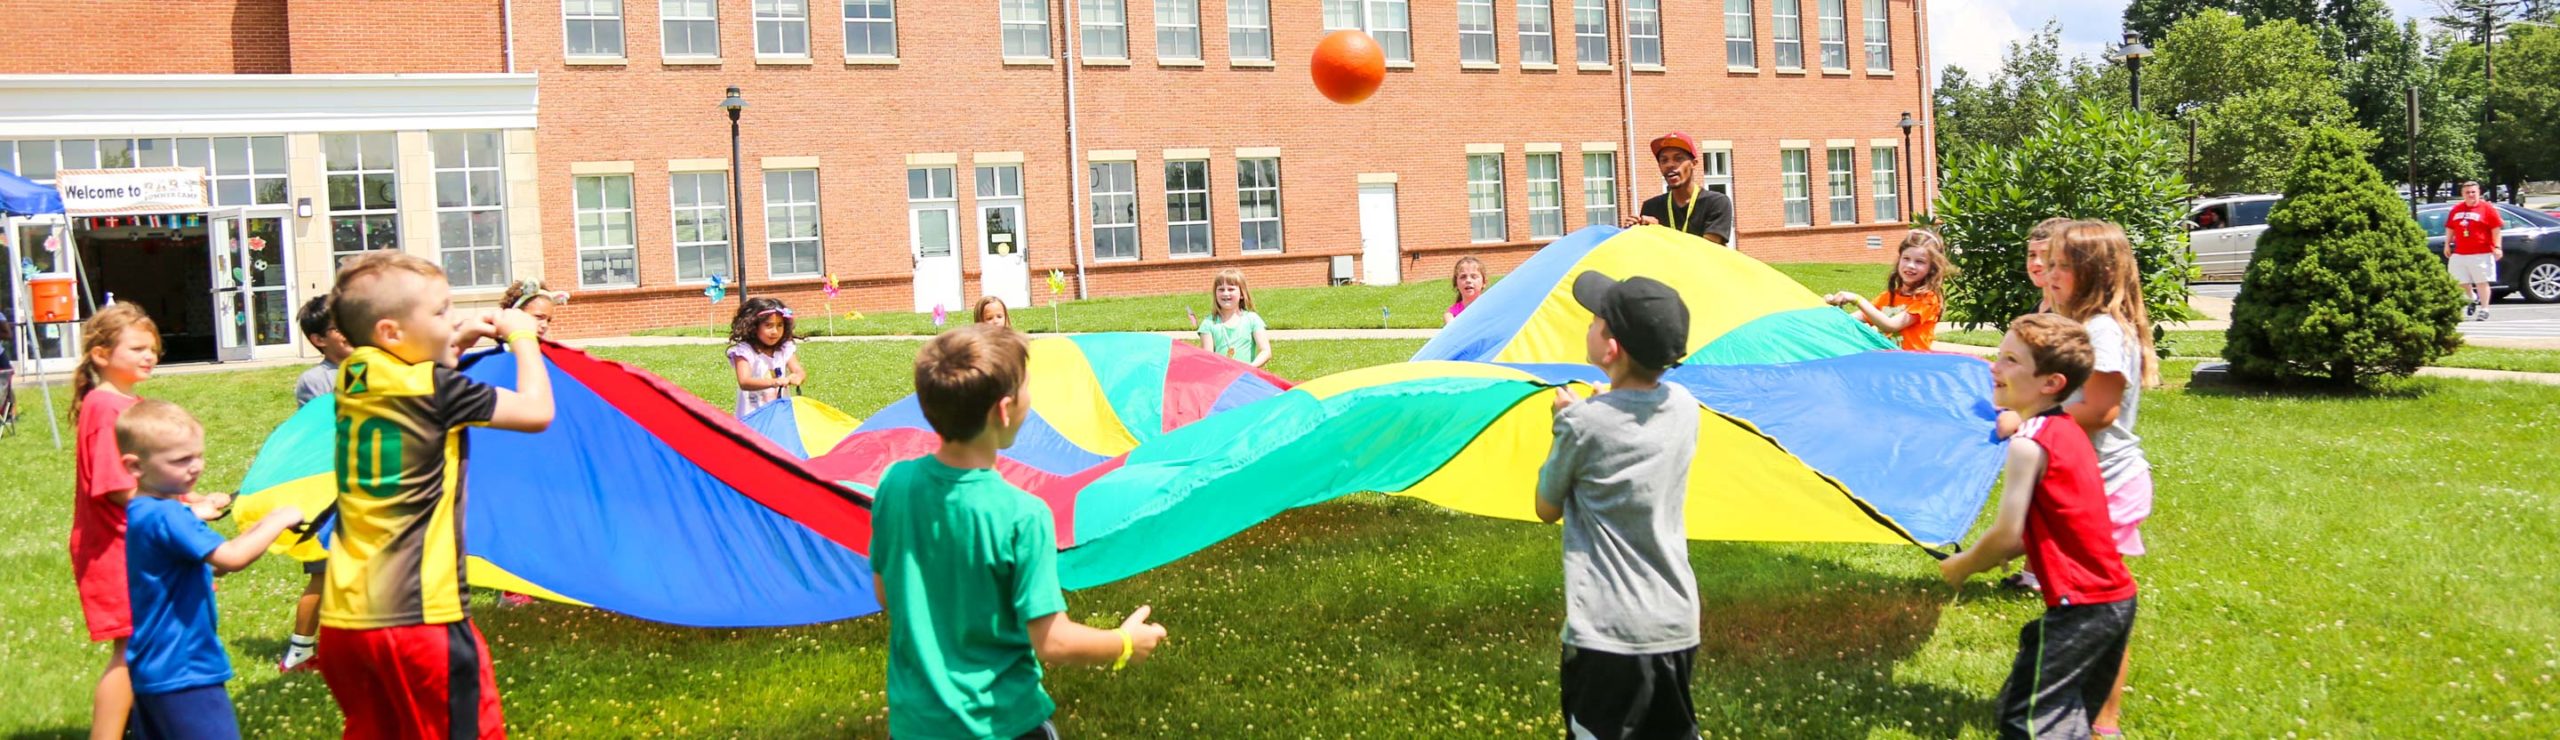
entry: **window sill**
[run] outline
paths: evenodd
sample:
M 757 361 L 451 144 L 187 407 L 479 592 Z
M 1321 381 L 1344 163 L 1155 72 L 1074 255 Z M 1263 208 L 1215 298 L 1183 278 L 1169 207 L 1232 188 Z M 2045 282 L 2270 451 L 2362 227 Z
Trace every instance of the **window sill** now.
M 1215 257 L 1214 252 L 1209 253 L 1191 254 L 1174 254 L 1168 256 L 1173 260 L 1203 260 Z
M 1244 68 L 1267 69 L 1275 67 L 1275 62 L 1271 60 L 1239 59 L 1231 59 L 1228 65 L 1231 68 Z
M 1777 74 L 1783 75 L 1802 76 L 1806 74 L 1806 69 L 1799 67 L 1780 67 L 1776 69 Z
M 1122 265 L 1139 263 L 1142 259 L 1135 257 L 1100 257 L 1098 256 L 1094 258 L 1094 264 L 1101 265 Z
M 1160 68 L 1201 68 L 1205 66 L 1204 60 L 1198 59 L 1159 59 L 1156 64 Z
M 1559 69 L 1557 65 L 1552 63 L 1522 62 L 1517 66 L 1524 71 L 1555 71 Z
M 865 56 L 857 56 L 847 55 L 843 62 L 848 66 L 880 66 L 895 67 L 901 65 L 901 60 L 897 57 Z
M 1502 66 L 1497 62 L 1462 61 L 1460 65 L 1460 69 L 1465 70 L 1499 70 Z
M 1034 67 L 1055 68 L 1055 60 L 1047 57 L 1004 57 L 1002 63 L 1006 67 Z
M 756 65 L 765 66 L 809 66 L 813 64 L 812 58 L 804 55 L 800 56 L 782 55 L 757 55 L 754 60 Z
M 1284 254 L 1284 248 L 1265 248 L 1263 249 L 1240 250 L 1240 254 L 1244 256 L 1276 256 Z
M 1081 60 L 1085 67 L 1131 67 L 1131 61 L 1126 58 L 1096 58 L 1088 57 Z
M 1886 69 L 1869 69 L 1864 73 L 1869 77 L 1891 78 L 1895 76 L 1894 70 Z
M 1385 63 L 1385 68 L 1393 70 L 1411 70 L 1416 68 L 1415 62 L 1409 61 L 1400 61 L 1390 60 Z
M 626 57 L 620 56 L 573 56 L 565 58 L 565 64 L 572 67 L 581 66 L 627 66 L 628 62 Z
M 1726 72 L 1733 74 L 1757 74 L 1760 70 L 1755 66 L 1733 65 L 1728 65 Z
M 1846 77 L 1852 74 L 1850 70 L 1837 68 L 1826 68 L 1821 70 L 1821 74 L 1826 77 Z
M 1614 65 L 1602 63 L 1601 64 L 1589 63 L 1578 63 L 1576 68 L 1580 71 L 1590 72 L 1595 71 L 1614 71 Z
M 725 61 L 720 57 L 662 57 L 662 64 L 666 66 L 721 66 Z
M 1630 67 L 1631 71 L 1638 73 L 1649 73 L 1656 74 L 1667 73 L 1667 69 L 1664 65 L 1644 64 L 1635 64 Z

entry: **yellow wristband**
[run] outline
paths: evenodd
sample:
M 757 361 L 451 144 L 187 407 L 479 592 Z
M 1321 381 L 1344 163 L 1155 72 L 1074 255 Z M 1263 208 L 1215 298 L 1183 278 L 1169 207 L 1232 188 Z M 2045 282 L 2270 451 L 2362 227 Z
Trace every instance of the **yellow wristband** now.
M 1122 650 L 1118 658 L 1112 667 L 1112 671 L 1124 670 L 1134 653 L 1134 639 L 1126 628 L 1119 628 L 1114 630 L 1120 637 L 1122 644 Z
M 508 345 L 513 345 L 519 340 L 533 340 L 538 341 L 538 336 L 536 332 L 530 331 L 518 331 L 507 335 L 503 339 L 504 343 Z

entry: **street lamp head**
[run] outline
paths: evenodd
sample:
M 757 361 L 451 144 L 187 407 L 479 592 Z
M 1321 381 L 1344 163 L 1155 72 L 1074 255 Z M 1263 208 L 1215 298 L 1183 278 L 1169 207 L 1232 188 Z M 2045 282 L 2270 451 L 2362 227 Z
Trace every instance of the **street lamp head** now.
M 1904 112 L 1901 117 L 1898 123 L 1898 127 L 1907 133 L 1919 125 L 1910 112 Z
M 720 107 L 727 112 L 734 118 L 747 106 L 740 93 L 740 89 L 736 86 L 728 86 L 726 90 L 726 98 L 720 103 Z
M 2122 46 L 2118 48 L 2117 57 L 2122 60 L 2129 61 L 2139 60 L 2154 55 L 2153 50 L 2142 43 L 2142 36 L 2138 31 L 2127 30 L 2124 35 Z

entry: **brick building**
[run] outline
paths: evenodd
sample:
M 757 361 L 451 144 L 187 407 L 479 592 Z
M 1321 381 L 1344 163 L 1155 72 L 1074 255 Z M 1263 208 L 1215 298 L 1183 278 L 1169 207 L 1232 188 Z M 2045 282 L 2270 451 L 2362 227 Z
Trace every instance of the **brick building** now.
M 17 14 L 28 26 L 88 28 L 76 53 L 12 44 L 0 54 L 0 170 L 179 165 L 210 144 L 211 215 L 228 219 L 191 237 L 182 217 L 167 239 L 200 241 L 219 284 L 223 253 L 260 231 L 281 232 L 291 248 L 236 306 L 196 325 L 267 354 L 292 354 L 299 342 L 266 311 L 325 287 L 332 252 L 394 246 L 453 266 L 460 301 L 485 306 L 510 279 L 535 275 L 578 296 L 559 318 L 570 337 L 711 321 L 701 290 L 711 275 L 743 274 L 752 293 L 813 305 L 828 274 L 845 290 L 836 310 L 960 310 L 983 293 L 1034 306 L 1051 301 L 1043 274 L 1064 274 L 1069 296 L 1204 291 L 1213 271 L 1237 266 L 1261 286 L 1444 279 L 1455 258 L 1472 253 L 1502 272 L 1554 237 L 1627 210 L 1663 188 L 1644 143 L 1665 130 L 1686 130 L 1707 147 L 1707 182 L 1735 199 L 1738 248 L 1766 260 L 1878 261 L 1933 182 L 1923 0 L 1461 0 L 1444 4 L 1392 0 L 1011 0 L 930 4 L 884 0 L 493 0 L 429 3 L 238 0 L 199 4 L 33 0 Z M 1319 37 L 1334 28 L 1366 29 L 1388 50 L 1390 73 L 1378 95 L 1354 107 L 1325 101 L 1307 80 L 1304 62 Z M 731 196 L 729 118 L 719 107 L 728 86 L 741 88 L 739 196 Z M 82 233 L 78 253 L 108 265 L 110 245 L 131 224 Z

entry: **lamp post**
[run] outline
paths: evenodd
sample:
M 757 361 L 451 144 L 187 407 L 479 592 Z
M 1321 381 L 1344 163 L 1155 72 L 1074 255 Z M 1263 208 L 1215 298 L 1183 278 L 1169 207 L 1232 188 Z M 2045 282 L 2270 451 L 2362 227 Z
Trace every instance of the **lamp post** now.
M 1913 170 L 1912 139 L 1913 133 L 1918 123 L 1911 113 L 1904 111 L 1898 123 L 1903 135 L 1903 148 L 1904 210 L 1908 213 L 1917 213 L 1917 209 L 1911 206 L 1917 203 L 1917 194 L 1912 184 L 1914 174 Z
M 2140 73 L 2142 60 L 2154 54 L 2153 50 L 2143 44 L 2141 35 L 2137 31 L 2127 30 L 2124 35 L 2124 44 L 2118 50 L 2117 58 L 2125 62 L 2130 75 L 2132 108 L 2137 111 L 2141 110 L 2141 82 Z
M 720 108 L 726 111 L 731 125 L 732 158 L 730 174 L 732 189 L 729 211 L 731 226 L 729 236 L 732 247 L 731 281 L 741 302 L 747 299 L 747 282 L 745 278 L 742 218 L 739 211 L 742 198 L 742 164 L 739 122 L 742 110 L 748 105 L 741 97 L 739 87 L 727 86 L 725 99 L 720 103 Z

